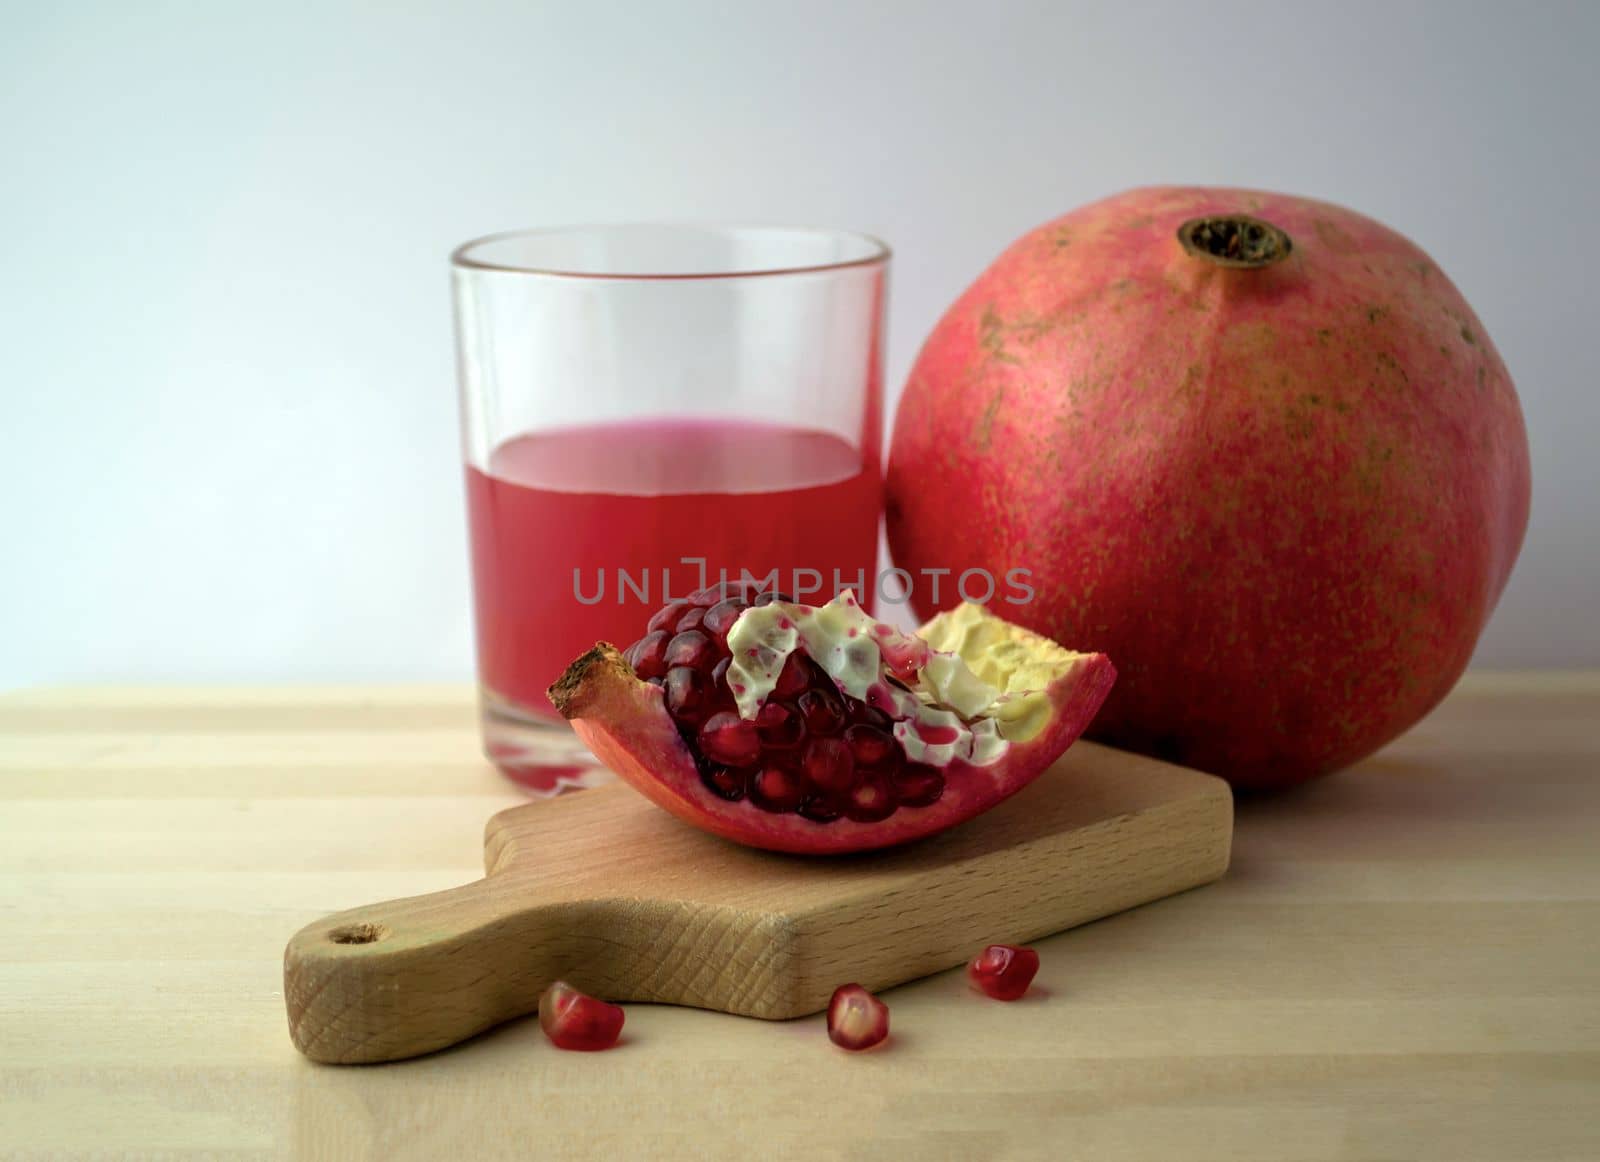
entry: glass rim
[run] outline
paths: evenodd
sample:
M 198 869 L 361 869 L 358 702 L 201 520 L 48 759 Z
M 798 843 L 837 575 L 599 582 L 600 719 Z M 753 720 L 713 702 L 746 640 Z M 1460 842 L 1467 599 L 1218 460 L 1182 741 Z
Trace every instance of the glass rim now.
M 730 280 L 832 272 L 882 265 L 892 258 L 892 249 L 879 237 L 862 232 L 835 228 L 746 223 L 651 222 L 639 221 L 561 225 L 507 230 L 476 237 L 457 246 L 450 254 L 451 267 L 472 271 L 594 281 L 632 281 L 636 282 Z M 508 240 L 587 231 L 604 231 L 651 227 L 668 230 L 702 231 L 731 235 L 747 232 L 772 232 L 851 239 L 866 244 L 870 252 L 859 258 L 801 265 L 758 267 L 720 271 L 656 272 L 588 271 L 489 261 L 473 256 L 473 251 Z

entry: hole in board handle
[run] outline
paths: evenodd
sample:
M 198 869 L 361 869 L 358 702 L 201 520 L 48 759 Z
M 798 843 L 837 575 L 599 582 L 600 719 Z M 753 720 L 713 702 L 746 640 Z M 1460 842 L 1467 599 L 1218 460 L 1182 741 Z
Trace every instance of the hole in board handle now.
M 329 940 L 334 943 L 346 945 L 368 944 L 378 941 L 386 935 L 386 930 L 379 924 L 361 923 L 336 928 L 328 933 Z

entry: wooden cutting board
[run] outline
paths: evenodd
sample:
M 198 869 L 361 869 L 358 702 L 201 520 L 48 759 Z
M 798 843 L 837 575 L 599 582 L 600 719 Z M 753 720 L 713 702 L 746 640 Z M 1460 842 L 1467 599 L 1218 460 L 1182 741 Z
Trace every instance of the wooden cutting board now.
M 900 849 L 857 856 L 814 858 L 756 851 L 695 831 L 620 784 L 509 809 L 489 819 L 485 840 L 486 879 L 460 888 L 341 912 L 302 928 L 285 949 L 285 991 L 291 1035 L 297 1048 L 320 1062 L 357 1063 L 401 1059 L 435 1050 L 536 1009 L 540 991 L 558 977 L 607 1000 L 681 1004 L 770 1019 L 798 1017 L 824 1008 L 835 986 L 854 980 L 875 991 L 963 963 L 989 942 L 1022 943 L 1217 879 L 1229 865 L 1233 804 L 1226 784 L 1208 775 L 1082 741 L 1036 783 L 981 817 L 944 834 Z

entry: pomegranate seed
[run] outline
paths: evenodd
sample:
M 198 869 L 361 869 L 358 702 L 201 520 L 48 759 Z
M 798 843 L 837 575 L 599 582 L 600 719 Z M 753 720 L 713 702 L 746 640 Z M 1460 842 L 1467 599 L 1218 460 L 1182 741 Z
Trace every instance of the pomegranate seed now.
M 683 633 L 701 628 L 706 615 L 706 609 L 699 607 L 691 607 L 682 615 L 674 627 L 677 633 Z
M 823 736 L 835 734 L 844 723 L 844 710 L 842 701 L 834 691 L 815 687 L 800 696 L 798 706 L 809 734 Z
M 732 766 L 749 766 L 759 758 L 761 745 L 755 724 L 730 711 L 721 711 L 709 717 L 699 731 L 698 738 L 702 752 L 713 760 Z
M 872 765 L 871 770 L 892 780 L 901 770 L 905 764 L 904 752 L 897 742 L 889 751 L 885 757 Z M 897 792 L 896 797 L 898 802 L 899 796 Z
M 786 659 L 773 690 L 772 697 L 791 700 L 810 688 L 814 675 L 807 659 L 798 652 L 794 652 Z
M 867 709 L 875 710 L 893 725 L 888 711 L 893 709 L 893 702 L 885 683 L 876 683 L 868 689 L 866 696 L 868 705 Z
M 733 582 L 722 584 L 714 584 L 701 589 L 690 595 L 686 600 L 690 605 L 705 608 L 711 607 L 730 595 L 730 590 L 739 583 Z
M 798 746 L 805 738 L 804 721 L 795 709 L 782 703 L 769 701 L 758 711 L 755 720 L 762 742 L 766 747 L 777 750 L 788 750 Z
M 744 771 L 717 764 L 708 764 L 702 771 L 702 779 L 710 789 L 720 797 L 729 801 L 737 801 L 745 797 L 747 776 Z
M 823 824 L 834 822 L 840 817 L 841 811 L 834 803 L 822 796 L 812 795 L 803 802 L 797 813 L 810 821 Z
M 731 662 L 730 658 L 723 657 L 711 670 L 711 682 L 714 688 L 719 691 L 728 690 L 726 676 Z
M 679 619 L 689 607 L 685 603 L 679 602 L 668 605 L 657 611 L 649 620 L 647 627 L 648 632 L 660 630 L 671 630 Z
M 797 774 L 774 767 L 767 767 L 760 771 L 752 781 L 749 793 L 750 801 L 762 809 L 775 812 L 790 812 L 803 802 L 806 792 L 805 784 Z
M 708 636 L 697 629 L 675 635 L 669 642 L 664 653 L 664 659 L 667 666 L 687 666 L 697 669 L 710 669 L 717 658 L 718 652 L 716 646 Z
M 639 677 L 646 679 L 663 677 L 666 669 L 665 653 L 668 644 L 669 636 L 665 631 L 653 631 L 631 646 L 627 652 L 627 659 Z
M 920 669 L 927 664 L 931 651 L 927 643 L 915 635 L 902 635 L 893 642 L 879 642 L 884 663 L 891 673 L 907 682 L 914 682 Z
M 727 598 L 705 612 L 703 619 L 703 628 L 712 634 L 721 642 L 725 643 L 729 631 L 746 606 L 742 601 Z
M 844 739 L 849 746 L 856 762 L 864 766 L 874 766 L 884 763 L 898 748 L 892 735 L 873 726 L 861 725 L 851 725 L 844 730 Z
M 551 1042 L 561 1049 L 590 1051 L 607 1049 L 616 1043 L 624 1023 L 625 1016 L 622 1008 L 586 995 L 564 982 L 556 981 L 541 994 L 538 1007 L 540 1026 Z
M 887 818 L 894 813 L 898 805 L 887 779 L 877 773 L 867 773 L 859 779 L 850 790 L 845 800 L 844 815 L 855 822 L 877 822 Z
M 851 1051 L 865 1050 L 882 1043 L 889 1034 L 889 1008 L 859 984 L 851 983 L 839 987 L 833 994 L 827 1010 L 827 1025 L 829 1038 L 834 1044 Z
M 886 733 L 892 733 L 892 720 L 890 716 L 879 709 L 866 703 L 851 699 L 848 708 L 848 715 L 852 724 L 872 726 Z
M 841 740 L 828 738 L 813 738 L 807 744 L 802 762 L 803 769 L 810 783 L 825 794 L 834 795 L 848 791 L 854 780 L 854 762 L 849 749 Z
M 944 776 L 938 771 L 922 764 L 913 764 L 892 776 L 892 783 L 897 799 L 902 806 L 916 807 L 927 806 L 937 801 L 943 794 L 945 783 Z
M 990 997 L 1005 1001 L 1017 1000 L 1026 992 L 1039 967 L 1039 957 L 1036 951 L 1029 948 L 1003 944 L 994 944 L 986 947 L 968 966 L 968 976 L 971 983 Z
M 764 591 L 757 594 L 752 601 L 752 605 L 759 607 L 769 605 L 775 601 L 794 604 L 794 598 L 783 593 L 772 591 Z
M 703 673 L 686 666 L 675 666 L 666 673 L 664 688 L 667 710 L 676 717 L 690 717 L 707 702 L 708 681 Z

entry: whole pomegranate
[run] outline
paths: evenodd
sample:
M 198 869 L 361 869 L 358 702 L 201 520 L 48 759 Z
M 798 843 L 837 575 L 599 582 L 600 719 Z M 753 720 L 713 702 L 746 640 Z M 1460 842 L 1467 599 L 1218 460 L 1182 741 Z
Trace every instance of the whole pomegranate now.
M 1214 772 L 1245 788 L 1290 784 L 1348 765 L 1390 740 L 1432 708 L 1456 682 L 1508 577 L 1526 530 L 1530 487 L 1526 432 L 1511 379 L 1478 319 L 1445 275 L 1418 246 L 1377 222 L 1327 202 L 1237 189 L 1151 188 L 1123 193 L 1066 215 L 1018 240 L 953 305 L 921 349 L 898 409 L 888 473 L 888 537 L 897 565 L 910 570 L 1031 569 L 1032 601 L 1003 608 L 1006 617 L 1042 634 L 1114 656 L 1121 676 L 1094 725 L 1094 737 Z M 961 599 L 948 577 L 937 600 L 920 584 L 912 600 L 923 617 Z

